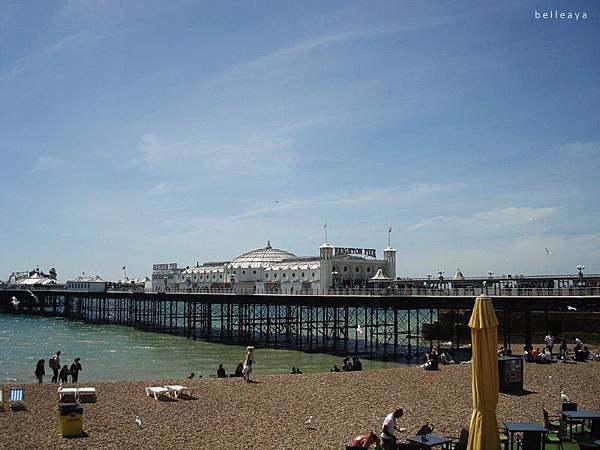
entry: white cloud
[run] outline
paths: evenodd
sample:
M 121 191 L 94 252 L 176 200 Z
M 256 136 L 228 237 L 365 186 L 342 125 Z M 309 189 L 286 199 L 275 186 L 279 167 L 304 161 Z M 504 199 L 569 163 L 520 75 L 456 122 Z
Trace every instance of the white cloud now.
M 600 142 L 574 142 L 570 143 L 567 143 L 562 146 L 562 150 L 571 156 L 580 157 L 590 156 L 595 155 L 600 155 Z
M 30 172 L 33 173 L 57 169 L 66 166 L 66 161 L 60 158 L 49 156 L 41 156 L 35 163 Z
M 557 207 L 534 208 L 522 207 L 506 207 L 487 211 L 477 212 L 465 217 L 453 216 L 435 216 L 423 219 L 407 228 L 408 231 L 416 231 L 424 228 L 441 227 L 459 227 L 463 228 L 472 227 L 501 228 L 528 224 L 543 220 L 552 216 L 558 211 Z
M 165 182 L 161 182 L 150 188 L 149 193 L 152 194 L 163 194 L 169 192 L 170 188 L 170 187 L 169 183 Z

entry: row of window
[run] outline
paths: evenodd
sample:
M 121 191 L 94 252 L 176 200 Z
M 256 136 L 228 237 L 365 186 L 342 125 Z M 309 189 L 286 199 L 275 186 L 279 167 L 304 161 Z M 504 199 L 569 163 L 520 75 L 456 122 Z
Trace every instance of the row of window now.
M 201 276 L 194 275 L 192 278 L 194 281 L 203 280 L 210 281 L 211 277 L 210 275 L 199 275 Z M 300 277 L 305 279 L 306 273 L 301 271 Z M 296 279 L 296 273 L 292 271 L 291 277 Z M 275 272 L 272 277 L 274 279 L 278 278 L 278 274 Z M 287 278 L 287 274 L 285 272 L 282 274 L 282 278 Z M 314 271 L 311 275 L 314 280 L 316 274 Z M 265 273 L 265 278 L 268 279 L 269 277 L 269 273 Z M 223 279 L 223 274 L 219 274 L 219 279 Z M 212 277 L 213 280 L 216 279 L 216 274 L 213 274 Z M 256 270 L 252 272 L 256 275 Z M 236 273 L 236 271 L 233 271 L 234 276 Z M 242 271 L 242 274 L 245 274 L 245 271 Z
M 356 274 L 357 273 L 360 272 L 361 267 L 359 266 L 355 267 L 355 269 Z M 348 266 L 344 266 L 343 268 L 343 272 L 348 272 L 349 269 Z M 366 270 L 367 273 L 369 273 L 372 271 L 371 267 L 367 267 Z M 333 265 L 332 270 L 333 272 L 337 272 L 337 267 Z

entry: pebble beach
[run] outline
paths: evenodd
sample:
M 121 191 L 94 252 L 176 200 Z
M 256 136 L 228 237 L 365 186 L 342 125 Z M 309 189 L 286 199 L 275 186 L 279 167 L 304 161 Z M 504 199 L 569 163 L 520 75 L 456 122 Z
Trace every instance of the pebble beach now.
M 98 402 L 84 404 L 84 437 L 64 438 L 57 434 L 58 410 L 57 384 L 25 385 L 25 411 L 0 411 L 0 449 L 109 448 L 150 449 L 344 449 L 356 435 L 372 430 L 379 432 L 384 417 L 399 406 L 406 412 L 396 426 L 408 428 L 400 437 L 412 435 L 426 422 L 435 425 L 435 434 L 458 437 L 461 427 L 468 425 L 471 412 L 471 365 L 452 365 L 435 372 L 428 372 L 416 367 L 366 370 L 359 372 L 261 376 L 258 366 L 253 383 L 245 383 L 242 378 L 111 382 L 82 383 L 78 386 L 95 386 L 98 393 Z M 529 421 L 543 422 L 542 408 L 553 412 L 560 408 L 560 393 L 563 389 L 580 407 L 600 410 L 600 362 L 574 364 L 525 365 L 524 395 L 500 394 L 497 411 L 498 420 Z M 192 398 L 170 401 L 157 401 L 145 395 L 144 387 L 183 383 L 192 390 Z M 307 429 L 304 423 L 309 416 L 313 416 L 312 429 Z M 142 427 L 135 423 L 135 416 L 140 416 Z M 7 388 L 13 385 L 3 385 L 5 400 Z

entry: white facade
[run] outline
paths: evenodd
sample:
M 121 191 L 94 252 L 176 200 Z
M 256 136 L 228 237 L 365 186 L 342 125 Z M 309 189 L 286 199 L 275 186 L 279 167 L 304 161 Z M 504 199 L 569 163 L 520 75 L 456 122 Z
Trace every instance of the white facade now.
M 98 276 L 89 277 L 83 276 L 78 276 L 75 280 L 71 280 L 67 281 L 67 289 L 71 291 L 94 292 L 104 292 L 106 289 L 106 281 Z
M 396 273 L 396 250 L 389 247 L 384 250 L 384 259 L 375 259 L 375 249 L 333 247 L 327 242 L 320 247 L 319 256 L 299 257 L 289 252 L 274 248 L 268 242 L 266 247 L 247 252 L 231 261 L 219 262 L 211 262 L 178 270 L 175 263 L 154 265 L 152 287 L 153 291 L 198 291 L 223 288 L 232 288 L 239 292 L 278 293 L 292 294 L 305 292 L 310 293 L 327 293 L 330 289 L 347 288 L 369 288 L 368 280 L 380 269 L 390 278 L 395 279 Z

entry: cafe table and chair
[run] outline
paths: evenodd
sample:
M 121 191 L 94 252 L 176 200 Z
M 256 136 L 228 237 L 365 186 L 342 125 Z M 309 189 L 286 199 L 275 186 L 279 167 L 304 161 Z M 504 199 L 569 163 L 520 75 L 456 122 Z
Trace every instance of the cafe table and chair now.
M 432 435 L 434 434 L 428 434 L 424 436 L 415 436 L 407 438 L 410 443 L 418 445 L 422 448 L 426 449 L 435 447 L 439 446 L 445 449 L 450 449 L 449 445 L 452 441 L 452 439 L 447 437 Z
M 569 425 L 569 438 L 572 439 L 573 432 L 571 424 L 581 421 L 581 435 L 582 437 L 585 430 L 585 426 L 586 421 L 590 421 L 590 432 L 593 438 L 597 436 L 594 436 L 594 432 L 598 427 L 598 423 L 600 423 L 600 413 L 595 411 L 587 410 L 583 409 L 579 409 L 574 411 L 561 411 L 563 418 Z
M 516 434 L 521 432 L 523 436 L 520 442 L 521 446 L 523 450 L 534 450 L 545 449 L 545 440 L 544 438 L 548 431 L 542 424 L 530 422 L 506 422 L 505 425 L 506 430 L 509 435 L 509 448 L 513 450 Z

